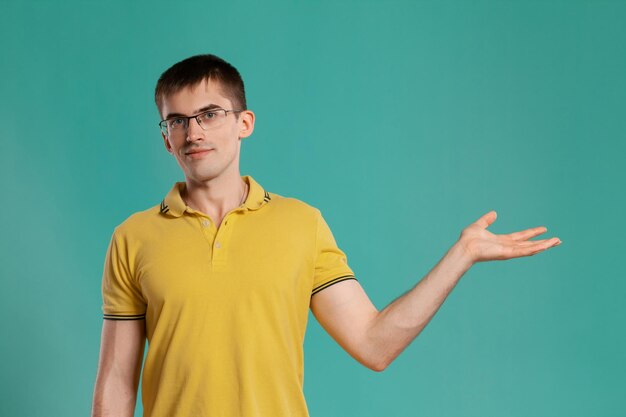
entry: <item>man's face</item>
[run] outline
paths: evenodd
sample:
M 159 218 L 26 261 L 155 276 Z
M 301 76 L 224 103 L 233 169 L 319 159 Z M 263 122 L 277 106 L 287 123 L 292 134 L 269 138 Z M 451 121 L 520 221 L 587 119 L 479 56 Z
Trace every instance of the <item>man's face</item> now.
M 185 175 L 186 179 L 193 182 L 204 182 L 225 174 L 239 175 L 240 138 L 248 137 L 252 133 L 254 126 L 254 114 L 249 110 L 236 114 L 229 111 L 218 126 L 203 130 L 194 118 L 190 119 L 186 133 L 168 136 L 162 133 L 166 149 L 176 158 Z M 193 87 L 188 87 L 170 96 L 164 98 L 161 110 L 163 119 L 168 119 L 175 116 L 189 116 L 198 114 L 211 105 L 228 110 L 233 109 L 231 101 L 224 95 L 218 82 L 211 80 L 206 80 Z

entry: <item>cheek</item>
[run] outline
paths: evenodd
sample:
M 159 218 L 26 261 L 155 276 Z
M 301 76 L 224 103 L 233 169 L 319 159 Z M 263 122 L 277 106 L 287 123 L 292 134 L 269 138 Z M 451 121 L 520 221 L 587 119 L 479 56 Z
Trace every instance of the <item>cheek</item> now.
M 183 145 L 180 143 L 175 142 L 177 141 L 170 140 L 169 142 L 170 148 L 172 153 L 178 156 L 181 156 Z

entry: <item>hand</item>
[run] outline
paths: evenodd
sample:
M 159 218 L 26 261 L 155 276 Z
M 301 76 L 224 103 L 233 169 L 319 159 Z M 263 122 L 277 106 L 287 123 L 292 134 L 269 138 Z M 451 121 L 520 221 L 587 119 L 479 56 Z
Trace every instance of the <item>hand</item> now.
M 533 241 L 527 240 L 548 231 L 546 227 L 537 227 L 509 234 L 497 235 L 486 230 L 496 219 L 497 215 L 495 211 L 491 211 L 481 217 L 462 231 L 458 242 L 470 259 L 472 264 L 479 262 L 493 260 L 503 260 L 526 256 L 531 256 L 543 251 L 551 247 L 557 246 L 562 242 L 557 237 L 546 239 Z

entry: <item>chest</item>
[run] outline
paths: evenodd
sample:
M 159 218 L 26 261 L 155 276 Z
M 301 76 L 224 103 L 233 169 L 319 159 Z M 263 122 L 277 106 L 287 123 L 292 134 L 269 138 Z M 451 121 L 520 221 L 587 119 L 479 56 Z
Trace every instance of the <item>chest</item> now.
M 202 219 L 192 219 L 173 229 L 164 229 L 159 239 L 144 243 L 137 259 L 137 269 L 140 286 L 149 308 L 160 309 L 164 307 L 182 309 L 201 304 L 221 305 L 225 307 L 248 300 L 273 300 L 306 299 L 310 293 L 313 278 L 315 239 L 309 231 L 269 221 L 262 224 L 248 224 L 240 218 L 236 221 L 229 217 L 217 228 Z

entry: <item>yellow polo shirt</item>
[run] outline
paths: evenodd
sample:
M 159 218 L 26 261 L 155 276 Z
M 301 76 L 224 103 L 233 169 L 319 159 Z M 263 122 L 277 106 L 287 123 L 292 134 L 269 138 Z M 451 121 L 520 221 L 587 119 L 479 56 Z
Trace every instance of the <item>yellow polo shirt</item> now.
M 180 194 L 185 182 L 176 182 L 161 204 L 131 215 L 114 230 L 106 256 L 102 280 L 104 320 L 145 320 L 148 348 L 142 376 L 143 417 L 308 417 L 303 391 L 303 345 L 311 296 L 331 285 L 355 277 L 319 210 L 299 200 L 267 192 L 250 176 L 241 176 L 250 186 L 245 203 L 227 214 L 218 230 L 208 215 L 187 207 Z

